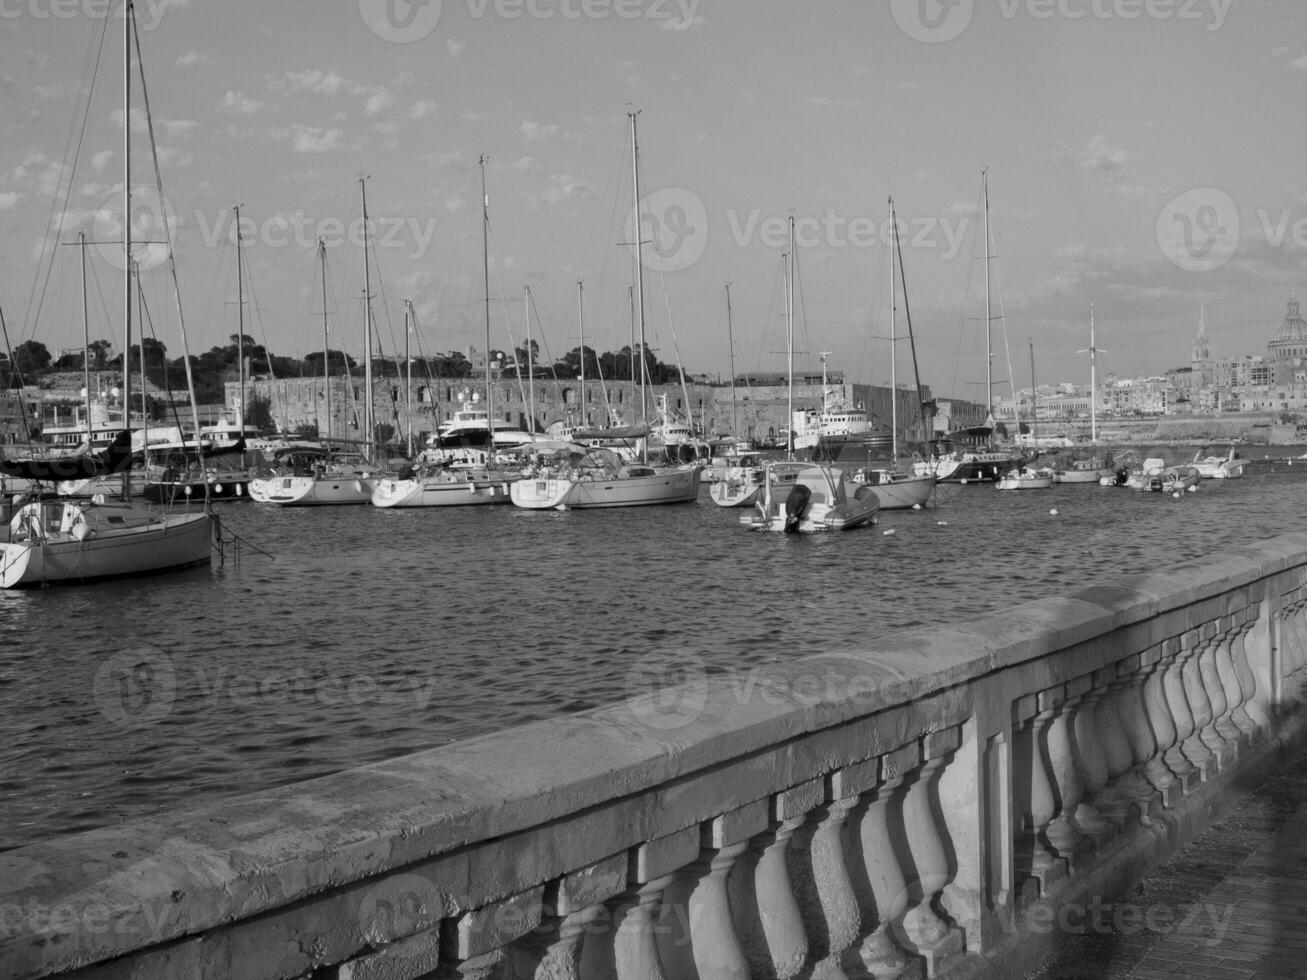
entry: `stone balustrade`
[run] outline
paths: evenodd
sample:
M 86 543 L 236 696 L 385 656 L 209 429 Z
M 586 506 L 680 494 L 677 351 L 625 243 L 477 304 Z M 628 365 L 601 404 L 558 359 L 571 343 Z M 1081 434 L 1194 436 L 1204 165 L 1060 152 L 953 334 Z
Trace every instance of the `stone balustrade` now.
M 898 633 L 848 651 L 713 676 L 691 654 L 651 656 L 631 669 L 632 685 L 649 689 L 629 701 L 270 791 L 0 853 L 0 976 L 16 980 L 54 975 L 162 980 L 178 977 L 615 980 L 1010 976 L 1035 966 L 1058 938 L 1031 925 L 1088 896 L 1116 896 L 1193 836 L 1244 786 L 1271 771 L 1302 729 L 1298 706 L 1307 671 L 1307 535 L 1295 535 L 960 624 Z M 656 681 L 669 666 L 686 682 L 665 688 Z

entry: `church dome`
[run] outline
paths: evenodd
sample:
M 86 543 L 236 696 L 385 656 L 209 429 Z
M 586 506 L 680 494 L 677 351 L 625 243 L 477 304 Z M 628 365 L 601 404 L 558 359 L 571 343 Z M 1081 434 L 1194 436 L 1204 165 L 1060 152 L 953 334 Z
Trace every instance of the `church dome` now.
M 1299 303 L 1295 291 L 1288 301 L 1286 314 L 1277 332 L 1271 341 L 1269 346 L 1274 349 L 1291 345 L 1302 345 L 1307 344 L 1307 323 L 1300 314 Z

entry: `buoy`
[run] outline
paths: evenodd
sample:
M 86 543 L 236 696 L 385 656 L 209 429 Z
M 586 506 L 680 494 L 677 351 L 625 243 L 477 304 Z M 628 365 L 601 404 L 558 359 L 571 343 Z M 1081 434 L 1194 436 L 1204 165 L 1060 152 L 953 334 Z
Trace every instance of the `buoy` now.
M 1176 499 L 1180 499 L 1181 495 L 1180 491 L 1176 491 L 1171 495 Z
M 1195 484 L 1188 487 L 1187 490 L 1189 492 L 1197 492 L 1199 488 L 1197 484 Z
M 1051 516 L 1057 516 L 1059 511 L 1055 508 L 1049 510 L 1049 512 Z
M 922 505 L 918 503 L 912 506 L 912 509 L 917 510 L 918 510 L 922 509 Z
M 897 531 L 894 529 L 888 529 L 881 532 L 886 536 L 894 535 Z
M 949 522 L 945 521 L 937 521 L 937 526 L 947 526 Z

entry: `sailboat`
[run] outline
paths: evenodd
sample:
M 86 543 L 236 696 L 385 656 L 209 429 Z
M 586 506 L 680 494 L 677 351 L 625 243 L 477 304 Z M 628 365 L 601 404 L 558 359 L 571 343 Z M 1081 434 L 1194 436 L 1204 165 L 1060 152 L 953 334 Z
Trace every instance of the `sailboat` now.
M 914 468 L 919 473 L 933 472 L 941 482 L 992 482 L 1002 474 L 1021 462 L 1020 454 L 994 449 L 990 443 L 993 431 L 992 421 L 987 419 L 986 424 L 948 433 L 943 438 L 932 441 L 936 450 L 931 459 L 917 463 Z M 993 248 L 990 231 L 987 168 L 982 171 L 983 220 L 985 275 L 985 322 L 986 356 L 985 409 L 992 414 L 993 396 L 992 358 L 992 328 L 995 317 L 992 311 L 991 293 Z
M 732 445 L 732 452 L 722 457 L 722 463 L 715 468 L 715 479 L 710 488 L 710 497 L 716 505 L 726 507 L 751 506 L 760 498 L 764 491 L 767 473 L 761 457 L 755 453 L 738 451 L 738 446 Z M 725 285 L 732 401 L 731 406 L 731 439 L 737 438 L 736 402 L 732 309 L 730 295 L 730 283 Z
M 1002 474 L 996 482 L 996 490 L 1009 490 L 1047 489 L 1052 487 L 1054 480 L 1054 473 L 1051 467 L 1036 467 L 1030 464 L 1014 467 Z M 1032 381 L 1031 398 L 1031 429 L 1032 445 L 1038 446 L 1037 430 L 1038 413 L 1037 388 L 1035 379 L 1033 341 L 1030 344 L 1031 376 Z
M 583 509 L 639 506 L 694 502 L 699 495 L 701 472 L 697 463 L 682 467 L 650 465 L 647 461 L 647 436 L 649 429 L 646 400 L 641 396 L 643 443 L 643 458 L 638 462 L 627 462 L 610 449 L 596 449 L 577 460 L 564 472 L 545 477 L 519 480 L 511 485 L 511 499 L 515 505 L 529 509 Z M 642 238 L 639 211 L 641 203 L 636 112 L 629 113 L 632 149 L 634 201 L 636 212 L 635 258 L 637 303 L 641 353 L 646 352 L 643 286 Z M 570 435 L 573 440 L 589 439 L 583 429 Z
M 870 468 L 855 472 L 853 480 L 872 487 L 879 501 L 881 509 L 910 509 L 925 507 L 934 493 L 937 481 L 934 473 L 908 473 L 898 468 L 899 446 L 897 363 L 897 312 L 895 266 L 896 259 L 900 278 L 903 274 L 901 247 L 901 241 L 897 233 L 896 215 L 892 198 L 889 198 L 889 220 L 894 238 L 890 256 L 890 293 L 891 451 L 890 466 L 883 468 Z M 912 347 L 916 400 L 919 406 L 921 387 L 909 314 L 908 320 L 908 337 Z M 906 285 L 904 281 L 904 306 L 907 313 Z
M 1100 349 L 1095 345 L 1094 304 L 1090 303 L 1090 347 L 1077 352 L 1090 354 L 1090 408 L 1091 430 L 1090 444 L 1093 455 L 1087 456 L 1075 455 L 1061 461 L 1054 467 L 1054 480 L 1058 483 L 1077 483 L 1098 484 L 1105 480 L 1115 482 L 1115 468 L 1109 455 L 1098 457 L 1097 452 L 1097 419 L 1096 358 Z
M 873 522 L 880 501 L 869 487 L 851 485 L 842 469 L 820 462 L 799 465 L 794 462 L 795 434 L 792 427 L 787 430 L 787 461 L 768 464 L 764 478 L 762 498 L 756 502 L 756 510 L 740 516 L 740 524 L 755 530 L 775 530 L 789 533 L 847 529 Z M 795 224 L 792 216 L 789 221 L 789 252 L 787 257 L 786 294 L 787 354 L 789 384 L 787 399 L 790 420 L 794 418 L 793 403 Z
M 372 374 L 373 345 L 370 272 L 368 250 L 368 218 L 366 202 L 366 176 L 359 176 L 362 211 L 364 273 L 364 331 L 365 339 L 364 372 L 364 454 L 328 452 L 309 474 L 276 475 L 250 482 L 249 490 L 252 500 L 285 506 L 318 506 L 367 504 L 371 499 L 374 483 L 374 472 L 369 456 L 374 447 L 375 431 Z M 324 359 L 324 372 L 328 366 Z
M 478 426 L 457 430 L 464 435 L 456 435 L 454 430 L 446 430 L 439 448 L 446 449 L 460 438 L 475 437 L 474 441 L 482 447 L 471 454 L 474 461 L 464 464 L 450 462 L 447 457 L 440 462 L 424 464 L 418 472 L 407 478 L 383 479 L 376 482 L 371 495 L 371 504 L 381 508 L 405 507 L 459 506 L 509 503 L 510 484 L 518 478 L 518 474 L 505 468 L 494 468 L 492 429 L 494 424 L 490 345 L 490 297 L 488 273 L 488 198 L 485 185 L 485 166 L 488 159 L 483 155 L 480 159 L 483 206 L 483 267 L 486 296 L 485 312 L 486 354 L 485 378 L 487 397 L 483 414 L 477 416 Z M 532 437 L 524 433 L 524 442 Z
M 217 523 L 209 510 L 165 515 L 135 503 L 124 493 L 119 501 L 100 494 L 89 500 L 36 499 L 19 507 L 0 537 L 0 588 L 69 583 L 163 571 L 208 564 Z M 78 461 L 0 461 L 6 473 L 43 482 L 59 478 L 65 467 L 81 466 L 87 476 L 113 470 L 123 473 L 123 490 L 127 491 L 131 457 L 131 431 L 123 430 L 103 456 Z M 124 369 L 130 345 L 132 317 L 131 126 L 124 124 L 124 166 Z M 131 119 L 131 40 L 136 31 L 133 0 L 124 0 L 124 119 Z M 130 371 L 124 370 L 124 406 L 129 405 Z M 171 247 L 167 254 L 176 284 Z

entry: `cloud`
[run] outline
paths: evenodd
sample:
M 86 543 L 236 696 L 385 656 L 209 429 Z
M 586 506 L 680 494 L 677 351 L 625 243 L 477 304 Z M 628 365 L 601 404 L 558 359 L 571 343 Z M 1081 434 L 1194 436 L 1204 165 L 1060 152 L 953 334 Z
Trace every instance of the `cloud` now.
M 465 42 L 451 38 L 446 40 L 447 51 L 451 57 L 457 57 L 461 54 L 465 47 Z
M 1307 55 L 1303 55 L 1289 62 L 1289 67 L 1294 70 L 1301 71 L 1307 71 Z
M 344 133 L 340 128 L 313 127 L 300 124 L 293 124 L 288 128 L 275 128 L 270 132 L 274 138 L 290 140 L 294 153 L 325 153 L 343 149 L 345 144 Z
M 185 68 L 192 67 L 198 64 L 214 64 L 214 59 L 210 56 L 201 54 L 195 50 L 191 50 L 178 57 L 174 63 L 176 67 Z
M 1089 142 L 1081 146 L 1073 146 L 1060 142 L 1055 143 L 1050 155 L 1055 162 L 1062 165 L 1075 166 L 1089 171 L 1100 179 L 1112 181 L 1124 180 L 1127 172 L 1126 162 L 1129 156 L 1125 150 L 1109 146 L 1101 134 L 1094 136 Z
M 526 142 L 537 142 L 557 137 L 561 131 L 560 126 L 543 124 L 527 121 L 523 121 L 520 128 L 523 137 Z
M 333 97 L 347 86 L 346 79 L 334 70 L 307 69 L 300 72 L 286 72 L 281 76 L 267 76 L 267 86 L 270 91 L 277 93 L 291 93 L 308 92 Z
M 168 139 L 183 139 L 189 137 L 194 130 L 199 127 L 199 123 L 192 120 L 159 120 L 157 124 L 158 132 Z
M 93 169 L 98 173 L 103 172 L 107 165 L 114 157 L 115 151 L 111 150 L 103 150 L 93 154 L 91 158 L 91 164 Z
M 228 90 L 219 104 L 218 111 L 228 114 L 245 115 L 257 113 L 263 110 L 266 106 L 263 102 L 246 96 L 243 91 L 236 91 Z
M 5 211 L 12 210 L 21 201 L 22 196 L 19 192 L 13 191 L 0 192 L 0 211 Z
M 409 110 L 409 117 L 413 119 L 421 119 L 435 112 L 438 107 L 437 103 L 432 100 L 420 100 L 412 104 Z
M 541 195 L 544 201 L 550 205 L 557 205 L 566 201 L 575 200 L 589 197 L 592 192 L 591 187 L 582 180 L 571 175 L 565 174 L 549 174 L 548 179 L 548 185 Z
M 395 94 L 383 86 L 369 95 L 365 102 L 364 111 L 366 115 L 375 115 L 388 109 L 395 102 Z

